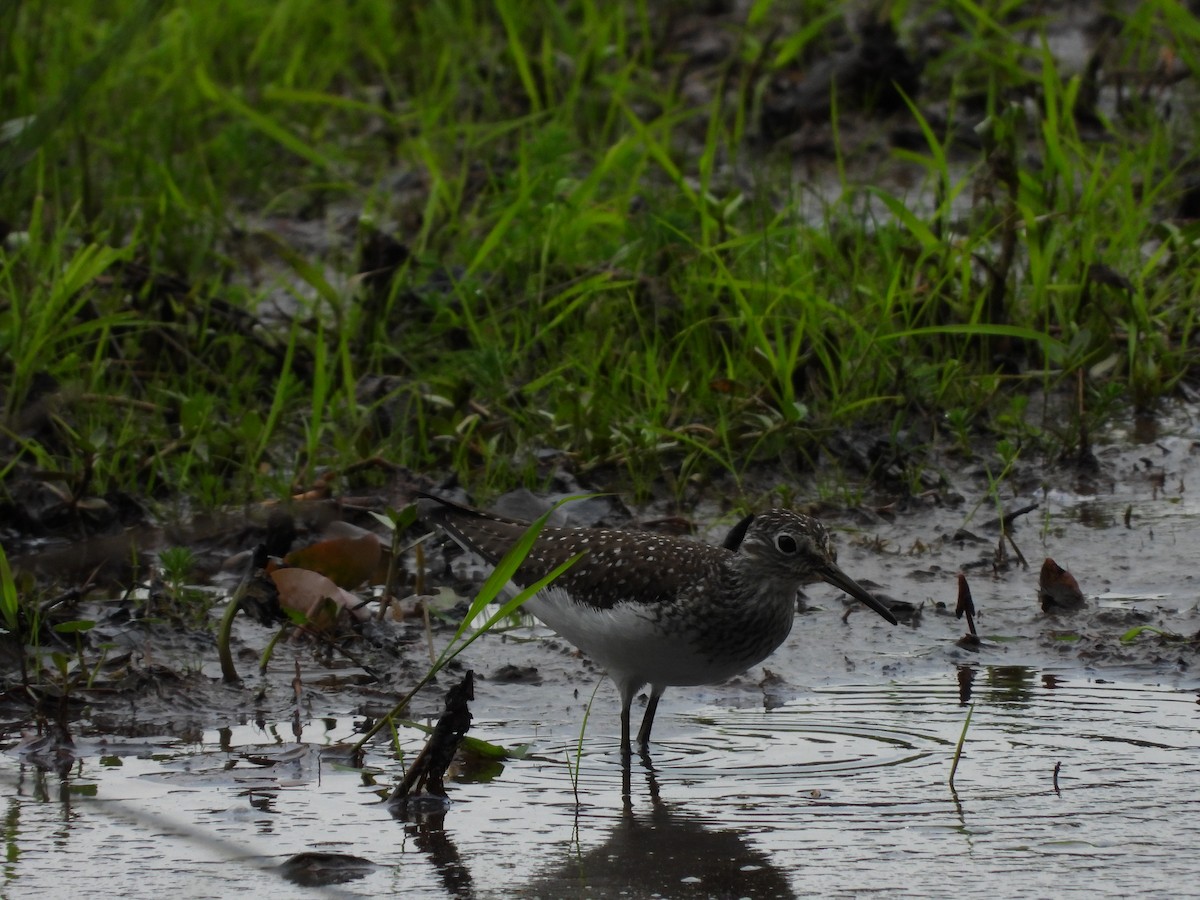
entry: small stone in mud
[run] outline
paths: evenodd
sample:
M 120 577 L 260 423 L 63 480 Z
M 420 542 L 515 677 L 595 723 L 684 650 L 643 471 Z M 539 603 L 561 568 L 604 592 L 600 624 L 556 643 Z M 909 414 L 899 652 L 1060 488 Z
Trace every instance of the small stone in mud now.
M 966 650 L 977 651 L 981 645 L 982 641 L 977 634 L 966 633 L 955 642 L 955 645 Z
M 528 666 L 518 666 L 509 664 L 501 667 L 488 676 L 488 680 L 495 683 L 505 683 L 538 684 L 542 683 L 542 679 L 536 667 Z
M 1046 558 L 1039 577 L 1038 598 L 1044 612 L 1051 613 L 1074 611 L 1086 606 L 1086 600 L 1074 576 L 1068 571 L 1060 566 L 1052 558 Z
M 989 541 L 965 529 L 960 528 L 947 538 L 942 539 L 948 542 L 961 544 L 970 543 L 988 543 Z
M 758 684 L 763 693 L 763 706 L 767 711 L 782 707 L 794 694 L 785 678 L 768 669 L 764 669 L 764 676 Z

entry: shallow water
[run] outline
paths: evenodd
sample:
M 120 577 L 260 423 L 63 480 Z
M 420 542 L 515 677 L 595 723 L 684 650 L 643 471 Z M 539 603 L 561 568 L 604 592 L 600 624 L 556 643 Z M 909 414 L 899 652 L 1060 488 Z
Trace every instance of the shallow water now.
M 65 777 L 39 772 L 11 751 L 0 757 L 7 790 L 5 893 L 11 896 L 60 896 L 101 883 L 105 893 L 137 897 L 219 897 L 267 889 L 273 897 L 366 896 L 402 891 L 409 896 L 613 895 L 718 896 L 857 895 L 873 891 L 895 896 L 1200 894 L 1200 820 L 1193 812 L 1200 779 L 1200 706 L 1196 688 L 1096 681 L 1079 672 L 974 666 L 942 677 L 820 687 L 771 710 L 707 707 L 668 716 L 650 768 L 635 761 L 626 805 L 615 743 L 602 733 L 587 735 L 575 799 L 569 765 L 576 735 L 540 736 L 534 721 L 476 722 L 475 733 L 511 745 L 532 741 L 531 754 L 486 777 L 464 776 L 450 785 L 454 803 L 442 820 L 421 825 L 396 821 L 378 796 L 399 778 L 399 765 L 377 752 L 367 759 L 377 778 L 342 768 L 321 749 L 353 736 L 353 718 L 317 719 L 306 722 L 297 745 L 289 723 L 270 730 L 250 725 L 205 734 L 199 742 L 90 736 L 77 739 L 80 758 Z M 353 854 L 374 863 L 346 884 L 316 889 L 290 884 L 276 868 L 293 854 L 314 850 Z M 973 712 L 953 790 L 946 784 L 954 751 L 971 704 Z

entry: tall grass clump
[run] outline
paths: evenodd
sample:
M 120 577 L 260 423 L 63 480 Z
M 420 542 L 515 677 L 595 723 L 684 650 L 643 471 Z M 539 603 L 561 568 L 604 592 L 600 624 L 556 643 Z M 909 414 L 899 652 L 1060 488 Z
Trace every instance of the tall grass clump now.
M 764 464 L 819 464 L 831 437 L 850 427 L 952 434 L 957 447 L 1015 437 L 1052 455 L 1079 445 L 1121 409 L 1152 410 L 1195 375 L 1197 307 L 1195 229 L 1182 213 L 1197 136 L 1184 86 L 1160 75 L 1165 59 L 1191 65 L 1196 24 L 1172 2 L 1147 3 L 1118 15 L 1082 70 L 1050 52 L 1055 23 L 1034 8 L 954 3 L 886 5 L 881 12 L 923 66 L 919 83 L 881 119 L 831 81 L 828 111 L 796 133 L 828 135 L 828 160 L 761 127 L 770 99 L 852 45 L 856 20 L 835 3 L 756 3 L 743 13 L 700 13 L 677 4 L 558 2 L 313 3 L 308 0 L 190 5 L 150 0 L 62 0 L 52 12 L 24 3 L 0 9 L 0 231 L 0 302 L 6 483 L 35 469 L 61 472 L 77 493 L 135 492 L 164 504 L 283 494 L 327 471 L 378 454 L 414 468 L 450 470 L 485 490 L 544 478 L 550 457 L 638 492 L 665 478 L 673 490 Z M 1022 397 L 1071 397 L 1067 417 L 1051 404 L 1013 415 Z

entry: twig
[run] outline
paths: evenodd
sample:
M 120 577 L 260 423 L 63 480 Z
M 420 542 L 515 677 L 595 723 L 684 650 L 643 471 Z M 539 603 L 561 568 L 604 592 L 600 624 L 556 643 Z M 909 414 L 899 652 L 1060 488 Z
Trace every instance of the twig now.
M 429 656 L 431 664 L 436 665 L 436 656 L 429 607 L 429 597 L 424 597 L 421 601 L 421 605 Z M 423 587 L 423 575 L 425 564 L 423 545 L 418 543 L 414 548 L 415 561 L 418 573 L 417 580 L 417 594 L 420 598 L 424 596 L 420 589 Z
M 1017 518 L 1037 510 L 1040 504 L 1037 501 L 1007 513 L 1003 516 L 1002 521 L 1004 530 L 1009 531 Z
M 1025 569 L 1029 568 L 1028 562 L 1016 544 L 1009 530 L 1005 528 L 1002 535 L 1002 540 L 1007 539 L 1013 550 L 1016 555 L 1017 559 L 1021 566 Z
M 241 580 L 230 599 L 220 625 L 217 637 L 217 645 L 223 680 L 227 683 L 236 683 L 240 682 L 233 660 L 230 644 L 232 624 L 235 617 L 257 572 L 265 566 L 267 557 L 266 544 L 260 544 L 254 551 Z

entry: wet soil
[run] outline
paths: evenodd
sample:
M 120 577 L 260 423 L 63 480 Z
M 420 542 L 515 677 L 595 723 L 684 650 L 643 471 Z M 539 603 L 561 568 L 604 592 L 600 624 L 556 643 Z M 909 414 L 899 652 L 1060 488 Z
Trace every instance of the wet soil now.
M 840 509 L 827 502 L 808 506 L 838 533 L 841 567 L 892 605 L 902 625 L 890 626 L 832 587 L 816 584 L 799 598 L 797 622 L 787 643 L 766 664 L 725 685 L 668 691 L 664 711 L 679 703 L 755 704 L 787 701 L 814 686 L 851 678 L 907 677 L 952 664 L 977 662 L 1038 667 L 1064 665 L 1190 681 L 1200 648 L 1195 527 L 1200 507 L 1188 490 L 1200 461 L 1192 410 L 1179 409 L 1177 418 L 1145 442 L 1098 448 L 1094 466 L 1070 463 L 1022 464 L 994 491 L 983 461 L 956 473 L 943 467 L 936 487 L 900 498 L 868 490 L 878 502 Z M 118 721 L 132 709 L 159 721 L 182 718 L 201 729 L 231 711 L 275 718 L 291 711 L 296 665 L 304 686 L 346 710 L 372 715 L 390 707 L 390 698 L 426 671 L 430 638 L 412 600 L 398 604 L 404 620 L 365 621 L 317 644 L 299 637 L 279 647 L 265 674 L 256 674 L 258 656 L 275 631 L 241 615 L 235 625 L 238 671 L 248 682 L 241 689 L 220 684 L 212 626 L 238 575 L 227 571 L 209 587 L 209 622 L 185 623 L 156 609 L 153 583 L 143 593 L 114 598 L 99 591 L 59 612 L 57 617 L 94 620 L 82 657 L 96 666 L 92 690 L 76 687 L 70 702 L 107 722 Z M 479 704 L 496 711 L 540 705 L 547 723 L 562 718 L 563 706 L 581 709 L 601 672 L 566 643 L 527 617 L 499 629 L 462 655 L 449 675 L 468 667 L 478 673 Z M 734 519 L 711 503 L 690 517 L 674 516 L 664 503 L 631 512 L 617 497 L 599 497 L 562 506 L 559 515 L 564 524 L 677 529 L 694 524 L 696 540 L 719 543 Z M 487 570 L 442 539 L 427 546 L 423 576 L 434 612 L 433 644 L 441 650 Z M 1080 609 L 1045 612 L 1039 601 L 1039 574 L 1050 557 L 1076 577 L 1086 601 Z M 563 475 L 561 491 L 541 497 L 518 491 L 491 504 L 507 514 L 531 518 L 558 498 L 588 489 Z M 960 572 L 971 589 L 978 640 L 964 640 L 968 622 L 955 616 Z M 34 570 L 60 564 L 63 551 L 55 548 L 24 557 Z M 597 733 L 610 733 L 606 700 L 592 714 Z M 1003 539 L 998 519 L 1021 509 Z M 420 711 L 433 713 L 441 703 L 434 689 Z M 326 503 L 314 518 L 324 526 L 336 504 Z

